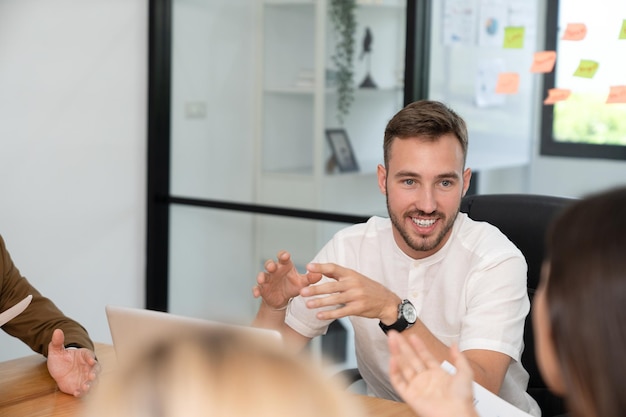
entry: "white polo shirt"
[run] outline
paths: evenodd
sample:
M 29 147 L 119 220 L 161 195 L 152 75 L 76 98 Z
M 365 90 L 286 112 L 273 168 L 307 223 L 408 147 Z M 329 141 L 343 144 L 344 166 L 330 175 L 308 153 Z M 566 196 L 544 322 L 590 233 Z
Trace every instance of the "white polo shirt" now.
M 339 231 L 322 249 L 312 262 L 331 262 L 352 269 L 382 284 L 403 299 L 409 299 L 416 308 L 421 321 L 438 339 L 449 346 L 456 341 L 460 350 L 483 349 L 504 353 L 512 358 L 499 395 L 504 399 L 526 412 L 540 416 L 539 406 L 526 392 L 528 377 L 520 362 L 523 345 L 524 320 L 529 311 L 530 305 L 527 294 L 526 262 L 520 251 L 494 226 L 469 219 L 465 213 L 459 213 L 453 227 L 452 234 L 442 249 L 430 257 L 417 260 L 411 258 L 399 249 L 393 238 L 391 221 L 387 218 L 372 217 L 365 223 L 354 225 Z M 389 353 L 386 336 L 379 326 L 377 319 L 349 317 L 354 329 L 357 363 L 370 395 L 398 401 L 402 399 L 395 393 L 389 379 Z M 306 308 L 303 297 L 296 297 L 291 304 L 285 322 L 302 335 L 312 338 L 326 333 L 330 321 L 319 321 L 315 316 L 316 311 Z

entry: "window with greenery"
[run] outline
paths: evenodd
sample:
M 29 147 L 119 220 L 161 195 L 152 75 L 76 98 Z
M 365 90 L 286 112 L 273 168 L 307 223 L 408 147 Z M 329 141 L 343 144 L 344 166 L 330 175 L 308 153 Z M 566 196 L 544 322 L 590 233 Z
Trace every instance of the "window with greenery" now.
M 550 89 L 557 88 L 570 91 L 567 99 L 543 106 L 541 154 L 546 155 L 626 160 L 626 103 L 607 103 L 609 96 L 616 98 L 615 91 L 626 88 L 626 0 L 600 0 L 591 2 L 587 0 L 548 1 L 546 40 L 546 50 L 557 51 L 556 69 L 544 76 L 544 98 L 548 97 Z

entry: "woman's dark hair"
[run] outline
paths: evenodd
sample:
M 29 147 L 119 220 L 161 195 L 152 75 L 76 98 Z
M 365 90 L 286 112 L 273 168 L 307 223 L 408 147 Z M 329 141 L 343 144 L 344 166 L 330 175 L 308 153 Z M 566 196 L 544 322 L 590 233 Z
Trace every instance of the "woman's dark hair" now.
M 553 340 L 562 371 L 568 408 L 573 416 L 595 417 L 626 416 L 626 396 L 622 393 L 626 376 L 626 188 L 620 188 L 589 196 L 566 208 L 551 226 L 547 236 L 547 260 L 551 266 L 546 288 L 546 297 L 550 320 Z
M 392 142 L 396 139 L 403 139 L 417 137 L 428 140 L 434 141 L 447 134 L 452 134 L 457 137 L 462 148 L 464 163 L 466 159 L 468 146 L 468 136 L 466 124 L 463 119 L 443 103 L 429 100 L 421 100 L 409 104 L 397 113 L 388 123 L 385 130 L 383 148 L 385 166 L 388 167 Z

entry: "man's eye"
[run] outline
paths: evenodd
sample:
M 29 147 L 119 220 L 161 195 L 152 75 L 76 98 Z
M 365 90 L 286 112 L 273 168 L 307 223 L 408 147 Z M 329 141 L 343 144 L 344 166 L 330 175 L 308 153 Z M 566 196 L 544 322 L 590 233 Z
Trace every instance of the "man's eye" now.
M 448 180 L 444 180 L 440 183 L 443 185 L 441 186 L 448 187 L 452 186 L 452 182 Z
M 404 180 L 405 185 L 409 185 L 410 186 L 414 184 L 416 182 L 412 179 L 408 179 Z

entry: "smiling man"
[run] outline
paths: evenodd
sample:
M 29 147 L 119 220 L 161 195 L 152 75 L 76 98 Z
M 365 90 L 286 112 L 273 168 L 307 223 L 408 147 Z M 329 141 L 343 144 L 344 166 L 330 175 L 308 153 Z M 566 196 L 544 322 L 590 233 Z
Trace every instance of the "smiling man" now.
M 466 122 L 441 102 L 423 100 L 408 105 L 394 116 L 386 127 L 384 141 L 384 165 L 378 165 L 378 185 L 387 202 L 389 218 L 373 217 L 366 222 L 341 230 L 324 246 L 302 275 L 296 270 L 287 251 L 281 251 L 275 260 L 267 260 L 264 271 L 258 274 L 253 294 L 263 299 L 255 320 L 255 326 L 278 329 L 291 346 L 300 350 L 311 338 L 324 334 L 332 320 L 348 316 L 354 329 L 357 363 L 370 395 L 397 400 L 401 400 L 390 383 L 388 374 L 389 354 L 386 334 L 390 330 L 418 334 L 439 361 L 448 360 L 449 345 L 456 344 L 468 360 L 477 382 L 521 409 L 539 416 L 538 404 L 526 393 L 528 377 L 520 362 L 523 345 L 524 322 L 530 306 L 526 288 L 526 263 L 520 251 L 496 228 L 486 223 L 473 221 L 459 211 L 461 200 L 469 187 L 471 172 L 465 165 L 468 144 Z

